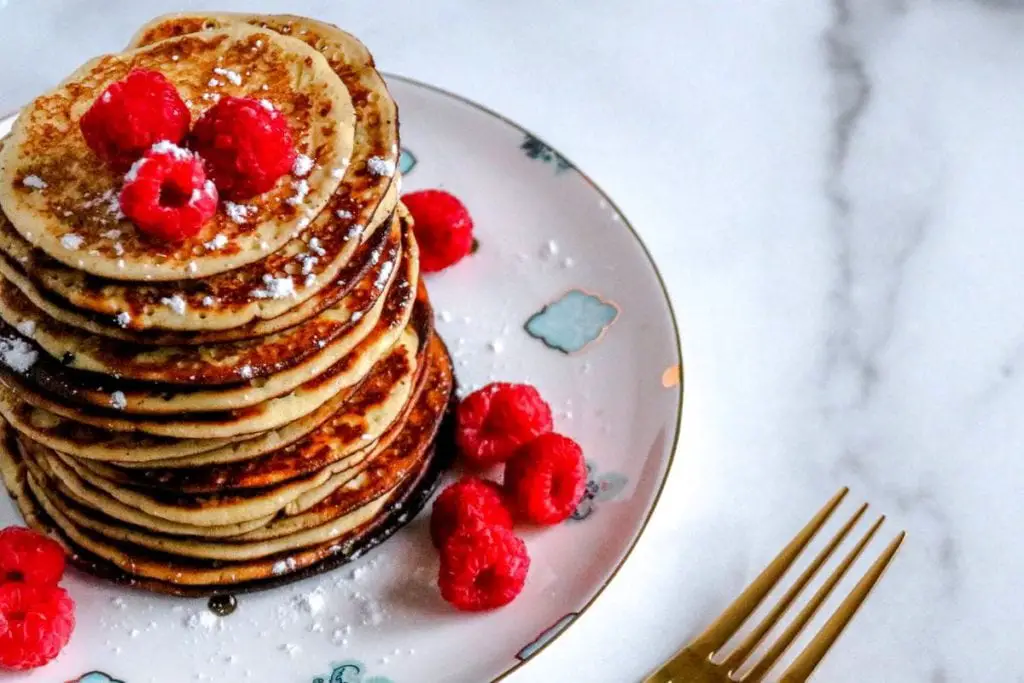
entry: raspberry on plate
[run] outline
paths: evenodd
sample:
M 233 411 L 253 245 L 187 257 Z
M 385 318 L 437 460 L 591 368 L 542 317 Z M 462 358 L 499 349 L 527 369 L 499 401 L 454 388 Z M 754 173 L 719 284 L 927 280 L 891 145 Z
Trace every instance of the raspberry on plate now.
M 0 583 L 19 582 L 36 585 L 56 585 L 63 575 L 65 567 L 65 554 L 63 548 L 55 541 L 35 531 L 24 527 L 12 526 L 0 530 Z
M 510 603 L 523 589 L 530 564 L 530 559 L 524 542 L 507 529 L 499 527 L 484 527 L 476 529 L 460 531 L 451 537 L 442 548 L 438 583 L 442 597 L 458 609 L 464 611 L 479 611 L 497 608 Z
M 414 218 L 414 233 L 420 248 L 421 268 L 426 272 L 436 272 L 455 264 L 471 252 L 473 243 L 473 222 L 467 209 L 456 197 L 442 190 L 423 190 L 403 195 L 402 201 Z
M 575 441 L 559 434 L 551 433 L 541 436 L 521 447 L 505 466 L 504 485 L 506 493 L 517 519 L 528 522 L 548 525 L 560 522 L 568 518 L 579 503 L 586 489 L 587 473 L 585 461 L 580 447 Z
M 430 522 L 431 537 L 435 547 L 440 548 L 456 532 L 490 526 L 497 526 L 508 529 L 512 528 L 512 518 L 503 501 L 500 487 L 495 483 L 475 477 L 466 477 L 442 490 L 433 505 Z
M 0 668 L 11 670 L 25 670 L 41 666 L 54 659 L 68 642 L 75 625 L 74 602 L 65 590 L 58 587 L 10 583 L 0 586 Z
M 218 189 L 207 179 L 201 158 L 192 152 L 168 142 L 160 142 L 155 145 L 128 170 L 119 198 L 121 210 L 139 230 L 149 235 L 169 241 L 181 241 L 199 232 L 202 226 L 217 212 Z
M 207 169 L 222 196 L 231 200 L 249 198 L 270 190 L 280 177 L 292 169 L 296 155 L 287 120 L 277 109 L 261 100 L 224 96 L 198 120 L 189 138 L 190 147 L 198 152 L 206 162 Z
M 519 446 L 552 429 L 553 425 L 551 409 L 535 388 L 529 385 L 498 382 L 490 384 L 467 396 L 458 407 L 456 414 L 456 440 L 461 454 L 469 462 L 480 467 L 486 467 L 507 460 Z
M 134 69 L 122 80 L 114 83 L 105 89 L 80 119 L 79 125 L 88 146 L 99 156 L 119 170 L 125 169 L 154 144 L 162 140 L 180 143 L 187 135 L 191 122 L 191 114 L 172 83 L 160 73 L 152 70 Z

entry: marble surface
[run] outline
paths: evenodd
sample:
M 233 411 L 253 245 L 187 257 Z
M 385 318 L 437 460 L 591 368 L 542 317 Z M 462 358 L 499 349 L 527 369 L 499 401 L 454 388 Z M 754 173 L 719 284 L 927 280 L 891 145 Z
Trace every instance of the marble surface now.
M 885 580 L 818 673 L 832 683 L 935 683 L 1024 680 L 1024 666 L 1016 651 L 1024 594 L 1014 589 L 1024 569 L 1020 539 L 1024 388 L 1024 327 L 1010 306 L 1024 288 L 1024 195 L 1018 188 L 1024 142 L 1024 3 L 962 0 L 658 0 L 530 1 L 250 2 L 0 0 L 0 110 L 14 109 L 92 55 L 121 46 L 137 24 L 160 11 L 201 6 L 305 13 L 336 21 L 365 39 L 383 69 L 439 85 L 493 107 L 551 141 L 613 196 L 652 249 L 667 280 L 683 329 L 687 393 L 680 453 L 658 510 L 631 559 L 601 599 L 554 645 L 515 675 L 512 681 L 634 681 L 718 613 L 817 507 L 843 483 L 890 518 L 873 550 L 903 527 L 909 538 Z

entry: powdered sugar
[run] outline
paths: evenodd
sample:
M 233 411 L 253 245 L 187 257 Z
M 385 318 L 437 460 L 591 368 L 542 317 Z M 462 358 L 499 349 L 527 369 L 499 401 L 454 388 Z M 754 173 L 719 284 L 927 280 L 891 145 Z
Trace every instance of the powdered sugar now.
M 314 160 L 309 156 L 302 154 L 298 154 L 295 159 L 292 169 L 292 174 L 298 177 L 303 177 L 307 176 L 314 166 Z
M 201 610 L 189 615 L 185 622 L 186 627 L 192 630 L 196 630 L 200 628 L 211 630 L 221 622 L 215 614 L 207 610 Z
M 187 308 L 187 303 L 182 296 L 176 294 L 170 297 L 162 297 L 159 302 L 169 307 L 175 313 L 179 315 L 184 315 Z
M 164 140 L 158 142 L 151 146 L 150 151 L 155 154 L 168 154 L 174 159 L 180 161 L 188 161 L 194 159 L 194 155 L 192 151 L 177 145 L 168 140 Z
M 308 243 L 309 249 L 318 256 L 322 256 L 326 254 L 326 250 L 322 247 L 320 239 L 316 237 L 311 237 Z
M 65 248 L 71 250 L 77 250 L 84 242 L 84 238 L 74 233 L 68 233 L 61 237 L 61 245 Z
M 48 187 L 48 185 L 43 179 L 36 175 L 28 175 L 23 180 L 23 185 L 32 189 L 44 189 Z
M 207 250 L 216 250 L 225 246 L 228 241 L 227 237 L 220 233 L 218 233 L 213 239 L 205 243 L 204 245 Z
M 36 329 L 36 322 L 33 320 L 24 320 L 17 323 L 16 328 L 18 332 L 27 337 L 33 337 Z
M 247 364 L 239 369 L 239 374 L 242 378 L 247 380 L 252 379 L 254 375 L 254 371 L 251 365 Z
M 396 162 L 392 159 L 387 159 L 377 156 L 367 159 L 367 167 L 370 172 L 375 175 L 388 177 L 393 176 L 396 170 Z
M 290 183 L 295 191 L 294 195 L 286 200 L 290 205 L 297 206 L 304 202 L 310 190 L 309 183 L 305 180 L 301 180 Z
M 318 588 L 308 593 L 298 596 L 295 600 L 297 607 L 313 616 L 315 616 L 322 612 L 326 604 L 326 599 L 323 590 Z
M 215 303 L 215 299 L 212 296 L 208 295 L 204 296 L 201 302 L 203 306 L 207 307 L 211 306 Z
M 335 211 L 335 215 L 340 219 L 344 220 L 348 220 L 353 218 L 353 213 L 350 211 L 340 209 Z
M 389 280 L 394 266 L 394 261 L 386 261 L 382 265 L 374 284 L 375 288 L 382 290 Z
M 265 288 L 251 291 L 251 295 L 255 298 L 262 299 L 280 299 L 296 296 L 296 292 L 293 279 L 287 276 L 276 278 L 268 274 L 264 274 L 263 281 Z
M 119 312 L 116 317 L 116 321 L 119 326 L 123 328 L 127 328 L 131 321 L 131 315 L 127 312 Z
M 202 188 L 195 188 L 190 195 L 189 204 L 194 206 L 205 197 L 212 198 L 215 196 L 216 188 L 213 182 L 209 180 L 206 180 Z
M 224 204 L 225 210 L 230 219 L 237 224 L 244 224 L 250 216 L 255 214 L 259 209 L 255 206 L 235 203 L 227 200 Z
M 144 166 L 148 163 L 149 159 L 146 157 L 142 157 L 133 163 L 124 177 L 124 182 L 127 183 L 134 182 L 137 178 L 139 173 Z
M 20 373 L 26 373 L 38 359 L 38 352 L 32 346 L 22 339 L 15 337 L 0 337 L 0 360 L 8 367 Z
M 271 571 L 273 575 L 278 576 L 293 570 L 298 566 L 294 558 L 289 557 L 284 560 L 276 561 L 273 566 L 272 564 Z
M 116 391 L 111 394 L 110 403 L 112 407 L 118 410 L 123 410 L 127 405 L 126 395 L 121 391 Z
M 230 82 L 235 85 L 241 85 L 242 81 L 241 75 L 235 71 L 219 67 L 215 67 L 213 70 L 215 74 L 225 77 Z

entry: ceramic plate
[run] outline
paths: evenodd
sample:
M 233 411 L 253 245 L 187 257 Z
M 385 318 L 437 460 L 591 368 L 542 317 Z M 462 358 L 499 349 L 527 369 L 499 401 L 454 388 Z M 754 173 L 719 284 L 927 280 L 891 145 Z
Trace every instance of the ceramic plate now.
M 196 680 L 271 683 L 421 683 L 425 681 L 477 682 L 499 678 L 520 666 L 567 628 L 609 583 L 642 531 L 667 475 L 678 434 L 682 397 L 678 335 L 665 289 L 643 244 L 605 195 L 557 151 L 499 115 L 453 95 L 399 77 L 388 78 L 401 112 L 405 191 L 442 186 L 464 200 L 474 218 L 479 245 L 475 253 L 455 267 L 428 280 L 440 331 L 455 355 L 457 375 L 464 391 L 494 380 L 533 382 L 554 407 L 556 429 L 581 442 L 591 470 L 586 497 L 571 520 L 554 528 L 523 532 L 533 561 L 526 589 L 512 605 L 487 614 L 459 614 L 442 602 L 434 583 L 438 564 L 423 514 L 386 544 L 350 566 L 288 587 L 239 597 L 237 610 L 228 617 L 214 617 L 204 601 L 166 598 L 107 585 L 72 572 L 65 583 L 78 605 L 78 627 L 70 644 L 55 662 L 33 673 L 4 680 L 92 683 L 179 683 Z M 20 522 L 9 501 L 2 501 L 2 523 Z

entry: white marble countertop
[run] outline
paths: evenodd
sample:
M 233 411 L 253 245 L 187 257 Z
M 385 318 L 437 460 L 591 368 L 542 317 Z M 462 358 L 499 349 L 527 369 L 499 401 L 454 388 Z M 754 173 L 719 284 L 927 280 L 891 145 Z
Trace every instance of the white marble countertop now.
M 162 11 L 199 7 L 304 13 L 337 22 L 366 40 L 383 69 L 442 86 L 492 107 L 550 140 L 612 195 L 652 249 L 666 276 L 683 328 L 687 392 L 681 452 L 658 511 L 633 556 L 605 595 L 560 640 L 514 676 L 514 681 L 634 681 L 714 616 L 834 490 L 844 483 L 910 533 L 896 564 L 817 677 L 835 683 L 935 683 L 1024 680 L 1017 648 L 1024 593 L 1014 589 L 1024 569 L 1019 539 L 1024 431 L 1024 324 L 1008 306 L 1024 288 L 1024 155 L 1024 3 L 959 0 L 704 0 L 484 1 L 350 1 L 0 0 L 0 110 L 14 109 L 92 55 L 120 47 L 140 22 Z

